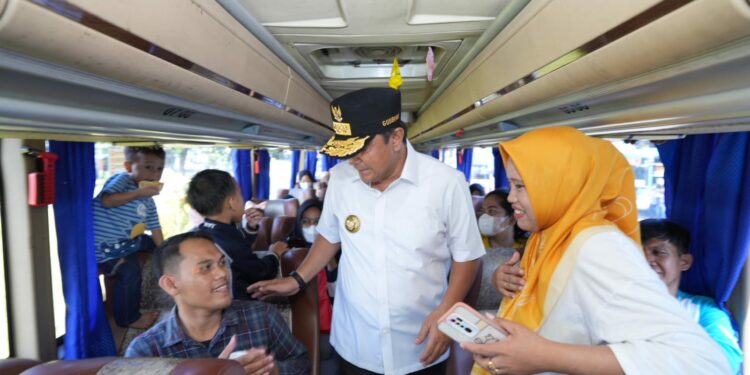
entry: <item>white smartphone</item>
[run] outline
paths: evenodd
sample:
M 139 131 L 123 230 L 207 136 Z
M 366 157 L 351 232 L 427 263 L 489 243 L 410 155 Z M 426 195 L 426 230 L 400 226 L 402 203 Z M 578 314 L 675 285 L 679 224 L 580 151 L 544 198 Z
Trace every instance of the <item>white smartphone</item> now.
M 457 342 L 472 342 L 480 344 L 484 344 L 496 342 L 505 338 L 506 334 L 490 320 L 466 304 L 461 302 L 457 303 L 439 319 L 438 329 Z
M 228 359 L 232 360 L 243 356 L 247 353 L 247 350 L 239 350 L 241 351 L 236 351 L 231 353 L 228 358 Z

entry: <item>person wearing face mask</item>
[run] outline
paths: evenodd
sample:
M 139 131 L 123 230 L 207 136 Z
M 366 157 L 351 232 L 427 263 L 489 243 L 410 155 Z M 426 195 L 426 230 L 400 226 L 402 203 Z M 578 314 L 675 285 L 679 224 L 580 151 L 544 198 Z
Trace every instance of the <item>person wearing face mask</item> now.
M 332 302 L 328 293 L 328 287 L 329 276 L 333 275 L 335 280 L 337 264 L 335 258 L 329 264 L 327 268 L 320 271 L 317 276 L 319 316 L 320 316 L 321 345 L 320 350 L 321 364 L 322 368 L 335 371 L 322 372 L 325 373 L 336 373 L 338 368 L 334 369 L 328 368 L 332 366 L 336 367 L 332 350 L 329 343 L 328 336 L 330 332 L 332 317 Z M 275 244 L 272 246 L 282 246 L 290 248 L 310 248 L 317 235 L 317 225 L 320 218 L 323 207 L 323 203 L 317 199 L 309 199 L 302 204 L 298 209 L 294 227 L 285 242 Z
M 477 221 L 487 255 L 482 257 L 482 279 L 480 293 L 475 307 L 482 312 L 488 312 L 495 315 L 502 298 L 501 293 L 493 287 L 492 277 L 496 268 L 514 255 L 517 246 L 515 226 L 516 222 L 512 215 L 513 210 L 507 200 L 508 192 L 501 190 L 495 190 L 485 196 L 482 205 L 482 213 Z
M 312 188 L 315 181 L 314 177 L 310 171 L 303 169 L 298 172 L 297 177 L 297 183 L 296 187 L 304 190 Z
M 323 207 L 323 203 L 316 199 L 311 199 L 306 201 L 299 207 L 294 227 L 285 242 L 289 248 L 310 248 L 317 234 L 317 226 Z M 332 312 L 331 302 L 327 290 L 328 279 L 327 270 L 336 271 L 335 261 L 333 266 L 330 265 L 326 270 L 321 270 L 318 274 L 318 289 L 321 333 L 327 333 L 330 331 Z

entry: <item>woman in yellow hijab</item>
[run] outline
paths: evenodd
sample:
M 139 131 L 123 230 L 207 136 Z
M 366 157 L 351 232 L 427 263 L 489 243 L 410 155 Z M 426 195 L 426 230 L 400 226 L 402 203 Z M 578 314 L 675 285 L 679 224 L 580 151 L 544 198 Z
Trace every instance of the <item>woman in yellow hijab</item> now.
M 524 374 L 546 372 L 586 374 L 658 374 L 681 373 L 720 374 L 729 373 L 728 365 L 720 350 L 669 294 L 664 285 L 648 265 L 640 249 L 637 212 L 632 169 L 624 158 L 609 142 L 587 136 L 570 127 L 553 127 L 532 131 L 500 146 L 511 188 L 509 198 L 519 227 L 532 232 L 520 263 L 526 278 L 525 287 L 511 299 L 504 299 L 496 323 L 509 334 L 505 340 L 489 344 L 461 344 L 473 354 L 476 362 L 472 374 Z

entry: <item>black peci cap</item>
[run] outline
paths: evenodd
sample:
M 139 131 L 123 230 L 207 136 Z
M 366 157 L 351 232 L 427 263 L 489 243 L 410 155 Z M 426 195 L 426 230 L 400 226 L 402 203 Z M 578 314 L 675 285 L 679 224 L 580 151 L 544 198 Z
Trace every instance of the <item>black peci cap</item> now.
M 343 95 L 331 102 L 331 111 L 335 135 L 322 147 L 321 152 L 332 157 L 343 158 L 349 157 L 357 153 L 365 146 L 365 142 L 372 136 L 386 131 L 391 126 L 400 122 L 401 104 L 401 98 L 400 91 L 389 88 L 366 88 Z

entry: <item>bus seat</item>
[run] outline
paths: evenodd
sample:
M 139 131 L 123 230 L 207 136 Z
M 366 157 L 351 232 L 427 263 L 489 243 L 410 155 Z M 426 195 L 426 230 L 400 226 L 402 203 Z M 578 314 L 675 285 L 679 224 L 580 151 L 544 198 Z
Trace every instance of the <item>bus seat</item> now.
M 470 373 L 474 362 L 472 354 L 462 349 L 458 343 L 452 340 L 450 348 L 451 353 L 447 361 L 447 375 L 461 375 Z M 482 271 L 483 263 L 480 257 L 478 270 L 472 283 L 472 285 L 463 302 L 473 307 L 475 306 L 480 292 L 482 277 Z
M 304 202 L 308 200 L 317 198 L 316 191 L 315 189 L 304 189 L 303 192 L 303 198 L 302 202 Z
M 267 200 L 266 204 L 265 211 L 265 216 L 270 217 L 283 216 L 287 216 L 296 217 L 298 206 L 299 208 L 299 200 L 292 198 L 288 199 Z
M 100 357 L 80 360 L 62 361 L 55 361 L 39 365 L 25 371 L 23 375 L 42 375 L 53 374 L 57 375 L 90 374 L 126 374 L 138 372 L 152 374 L 168 374 L 179 375 L 211 374 L 240 375 L 244 374 L 244 369 L 237 361 L 209 358 L 182 359 L 170 358 L 132 358 L 110 357 Z
M 288 216 L 280 216 L 273 218 L 273 222 L 270 239 L 270 244 L 280 241 L 284 241 L 289 235 L 293 229 L 295 222 L 296 218 Z
M 477 196 L 471 196 L 476 216 L 478 219 L 482 210 L 482 206 L 484 198 L 485 197 Z
M 320 335 L 320 329 L 318 299 L 317 276 L 308 281 L 308 283 L 305 289 L 300 293 L 289 298 L 292 311 L 292 332 L 297 339 L 305 345 L 308 350 L 312 366 L 310 375 L 319 375 L 320 365 L 320 349 L 319 345 Z M 302 248 L 296 248 L 288 251 L 283 254 L 281 260 L 282 276 L 288 276 L 290 272 L 296 270 L 308 254 L 308 249 Z
M 3 359 L 0 359 L 0 374 L 9 375 L 17 375 L 28 369 L 40 364 L 40 362 L 36 360 L 21 358 L 7 358 Z
M 270 244 L 271 232 L 274 218 L 269 217 L 263 217 L 259 223 L 258 232 L 254 244 L 253 242 L 252 250 L 257 251 L 261 251 L 268 250 Z
M 289 194 L 290 189 L 278 189 L 276 199 L 285 199 Z

